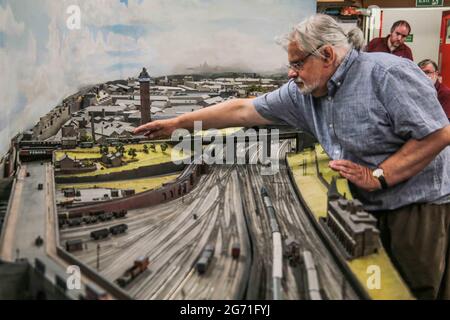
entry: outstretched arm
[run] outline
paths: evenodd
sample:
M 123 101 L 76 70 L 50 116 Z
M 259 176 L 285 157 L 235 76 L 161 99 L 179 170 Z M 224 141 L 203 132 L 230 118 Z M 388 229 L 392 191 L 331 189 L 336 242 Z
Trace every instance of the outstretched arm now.
M 384 170 L 386 182 L 389 186 L 393 186 L 410 178 L 417 174 L 427 166 L 445 147 L 450 146 L 450 125 L 440 129 L 420 140 L 411 139 L 406 143 L 394 154 L 379 165 Z M 381 188 L 379 181 L 372 176 L 372 170 L 368 168 L 347 160 L 335 160 L 330 162 L 329 166 L 360 188 L 369 191 L 377 190 Z
M 256 110 L 252 102 L 254 99 L 233 99 L 228 101 L 209 107 L 182 115 L 172 119 L 152 121 L 139 127 L 134 130 L 134 134 L 143 134 L 153 139 L 157 138 L 170 136 L 173 131 L 179 128 L 193 130 L 195 121 L 201 121 L 203 129 L 213 128 L 218 129 L 229 127 L 245 126 L 247 127 L 270 124 L 271 122 L 260 115 Z

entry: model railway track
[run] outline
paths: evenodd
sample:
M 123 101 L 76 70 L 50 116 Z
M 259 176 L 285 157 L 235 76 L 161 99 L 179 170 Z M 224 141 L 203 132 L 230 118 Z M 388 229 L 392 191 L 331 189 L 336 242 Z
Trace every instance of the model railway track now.
M 196 254 L 201 244 L 215 240 L 209 237 L 206 241 L 204 234 L 220 234 L 222 251 L 226 252 L 228 248 L 228 242 L 237 237 L 237 229 L 235 225 L 234 209 L 230 207 L 223 195 L 227 195 L 231 199 L 235 188 L 230 185 L 231 175 L 235 168 L 223 166 L 219 168 L 212 168 L 210 175 L 204 177 L 202 183 L 184 198 L 192 201 L 180 199 L 171 202 L 169 206 L 177 211 L 161 210 L 156 207 L 149 210 L 148 213 L 132 214 L 125 220 L 129 225 L 128 234 L 116 238 L 98 242 L 88 241 L 102 245 L 101 256 L 101 272 L 108 278 L 112 280 L 120 275 L 128 265 L 121 263 L 113 263 L 117 261 L 131 261 L 141 254 L 150 257 L 150 271 L 139 277 L 138 281 L 131 284 L 125 288 L 137 299 L 157 299 L 183 296 L 182 292 L 193 298 L 200 297 L 205 288 L 212 287 L 206 280 L 202 279 L 192 272 Z M 63 239 L 82 237 L 87 240 L 89 231 L 97 229 L 101 225 L 94 225 L 73 229 L 67 229 L 63 231 Z M 81 260 L 88 260 L 90 265 L 95 265 L 96 258 L 95 249 L 91 249 L 89 254 L 83 256 Z M 234 277 L 237 272 L 236 268 L 229 268 L 230 263 L 225 266 L 226 273 L 218 276 Z M 221 298 L 221 293 L 210 289 L 205 290 L 211 293 L 204 298 Z M 188 290 L 189 283 L 194 283 L 193 288 L 196 282 L 204 283 L 196 289 Z M 149 244 L 157 240 L 162 246 L 151 246 L 145 251 L 145 243 Z M 155 220 L 151 211 L 156 211 L 160 220 L 155 226 Z M 196 193 L 203 194 L 200 198 L 194 199 Z M 194 224 L 193 213 L 197 213 L 197 218 Z M 111 242 L 121 242 L 120 246 Z M 211 195 L 210 200 L 204 194 Z M 225 296 L 234 298 L 233 294 Z M 178 274 L 175 280 L 173 274 Z M 158 263 L 152 265 L 152 261 Z
M 300 244 L 302 250 L 308 250 L 313 253 L 315 261 L 317 261 L 322 287 L 326 294 L 325 296 L 331 299 L 337 299 L 346 298 L 355 299 L 358 297 L 352 289 L 352 284 L 348 282 L 346 276 L 336 263 L 333 257 L 316 232 L 295 193 L 287 173 L 286 164 L 284 160 L 284 154 L 288 145 L 286 143 L 281 146 L 278 156 L 280 159 L 279 173 L 271 176 L 261 176 L 259 166 L 249 166 L 247 170 L 250 177 L 251 184 L 255 191 L 264 184 L 272 198 L 273 204 L 277 213 L 277 217 L 284 240 L 287 237 L 294 237 Z M 290 267 L 286 267 L 286 279 L 284 284 L 290 288 L 285 287 L 285 298 L 294 299 L 303 298 L 298 296 L 299 288 L 291 284 L 298 282 L 293 279 L 294 270 L 290 270 Z M 252 218 L 252 223 L 259 224 L 263 226 L 268 224 L 264 217 L 260 213 L 256 215 L 261 221 Z M 271 263 L 264 260 L 267 265 L 266 279 L 269 280 L 269 273 L 271 269 Z M 344 298 L 342 293 L 343 282 L 346 286 Z M 268 232 L 268 227 L 264 227 L 264 232 Z M 260 202 L 255 196 L 255 203 Z M 267 248 L 264 254 L 269 255 Z M 269 288 L 265 297 L 270 294 Z M 244 168 L 242 174 L 245 174 Z M 261 204 L 255 206 L 261 207 Z M 254 238 L 258 238 L 257 234 Z

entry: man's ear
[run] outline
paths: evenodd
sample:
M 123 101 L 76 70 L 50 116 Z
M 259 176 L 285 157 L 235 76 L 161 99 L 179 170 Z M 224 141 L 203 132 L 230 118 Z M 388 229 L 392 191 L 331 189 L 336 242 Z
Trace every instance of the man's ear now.
M 336 56 L 334 49 L 330 46 L 325 46 L 322 52 L 322 58 L 324 61 L 326 65 L 330 65 L 334 64 L 334 63 Z

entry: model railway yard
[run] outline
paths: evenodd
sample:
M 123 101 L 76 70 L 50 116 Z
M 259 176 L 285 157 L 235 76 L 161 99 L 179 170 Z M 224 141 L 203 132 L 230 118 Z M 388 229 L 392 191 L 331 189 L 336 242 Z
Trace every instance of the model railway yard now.
M 290 143 L 286 141 L 277 155 L 280 159 L 280 171 L 274 175 L 261 175 L 262 165 L 212 165 L 207 174 L 203 175 L 196 188 L 182 198 L 148 208 L 129 210 L 124 217 L 114 218 L 115 213 L 98 213 L 93 215 L 104 216 L 94 224 L 82 222 L 90 215 L 81 218 L 82 224 L 71 227 L 65 224 L 60 233 L 60 244 L 80 243 L 72 253 L 77 259 L 95 269 L 109 281 L 117 283 L 135 299 L 277 299 L 354 299 L 358 298 L 352 287 L 315 231 L 296 196 L 286 171 L 284 156 Z M 273 234 L 261 192 L 264 187 L 272 200 L 282 239 L 278 249 L 274 249 Z M 281 283 L 279 296 L 273 286 L 273 274 L 274 254 L 277 250 L 283 257 L 275 263 L 280 265 Z M 317 272 L 316 283 L 308 286 L 309 277 L 305 265 Z M 136 267 L 141 259 L 149 259 L 145 267 Z M 310 295 L 314 285 L 319 295 Z M 120 232 L 115 233 L 110 230 L 122 226 Z M 309 255 L 309 261 L 302 260 L 303 254 Z M 125 273 L 128 280 L 123 280 Z
M 96 230 L 110 228 L 119 223 L 118 219 L 103 222 L 96 225 L 85 225 L 61 230 L 61 243 L 79 238 L 83 243 L 83 250 L 72 252 L 76 257 L 93 268 L 97 268 L 97 255 L 99 255 L 99 272 L 111 281 L 117 281 L 136 260 L 143 256 L 149 259 L 149 267 L 124 287 L 134 297 L 140 299 L 173 299 L 180 298 L 203 299 L 226 299 L 239 298 L 243 281 L 246 274 L 250 257 L 248 240 L 245 235 L 245 226 L 240 199 L 236 200 L 236 195 L 239 195 L 237 174 L 233 167 L 213 168 L 209 175 L 204 176 L 196 189 L 186 196 L 165 204 L 146 209 L 129 210 L 125 218 L 121 218 L 119 222 L 128 225 L 127 232 L 116 235 L 110 235 L 99 241 L 92 239 L 91 233 Z M 197 261 L 207 245 L 214 247 L 215 256 L 210 256 L 201 273 L 195 268 Z M 240 243 L 240 257 L 234 260 L 232 256 L 232 243 Z

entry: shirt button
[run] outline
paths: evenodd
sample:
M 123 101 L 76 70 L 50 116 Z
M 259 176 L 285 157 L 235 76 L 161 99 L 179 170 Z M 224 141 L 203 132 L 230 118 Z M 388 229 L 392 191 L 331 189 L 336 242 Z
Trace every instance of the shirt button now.
M 333 128 L 333 125 L 331 124 L 329 124 L 329 128 Z
M 341 82 L 337 82 L 337 86 L 340 86 L 341 84 Z
M 332 101 L 332 97 L 330 96 L 328 96 L 327 100 L 330 101 Z

